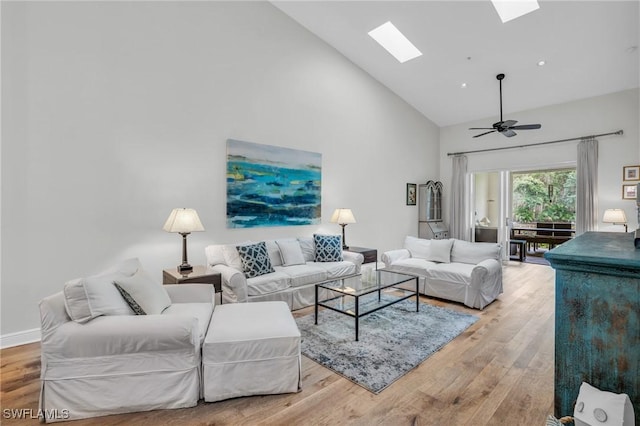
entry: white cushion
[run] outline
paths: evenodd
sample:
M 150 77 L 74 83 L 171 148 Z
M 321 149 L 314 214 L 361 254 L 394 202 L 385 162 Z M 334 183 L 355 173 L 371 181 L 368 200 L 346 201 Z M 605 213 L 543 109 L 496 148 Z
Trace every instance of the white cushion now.
M 160 314 L 171 304 L 171 300 L 167 292 L 160 283 L 156 282 L 150 275 L 140 268 L 133 276 L 117 278 L 114 281 L 129 294 L 144 311 L 148 315 Z
M 243 267 L 241 258 L 236 246 L 244 246 L 252 243 L 247 241 L 243 243 L 237 244 L 232 244 L 224 245 L 222 250 L 226 265 L 238 270 L 243 271 Z
M 275 267 L 276 270 L 290 277 L 290 287 L 297 287 L 322 281 L 327 280 L 327 272 L 324 268 L 320 267 L 315 263 L 309 262 L 308 264 L 287 266 Z
M 312 237 L 299 237 L 298 240 L 299 244 L 303 253 L 304 259 L 307 262 L 315 260 L 315 246 L 314 241 Z
M 290 286 L 290 277 L 282 272 L 276 272 L 278 271 L 262 275 L 251 278 L 247 278 L 247 294 L 250 296 L 255 296 L 267 294 L 284 290 Z
M 282 265 L 286 266 L 297 265 L 305 264 L 305 259 L 300 244 L 297 240 L 293 239 L 288 239 L 284 240 L 276 240 L 276 243 L 280 250 L 280 253 L 282 257 Z
M 391 268 L 394 271 L 406 273 L 412 275 L 418 275 L 425 276 L 428 270 L 436 265 L 436 263 L 423 259 L 416 258 L 411 258 L 407 259 L 403 259 L 392 263 Z
M 133 312 L 113 284 L 115 279 L 131 276 L 140 268 L 140 261 L 136 258 L 126 260 L 104 272 L 90 277 L 74 279 L 66 283 L 63 290 L 65 298 L 65 308 L 70 318 L 76 322 L 83 323 L 102 315 L 132 315 Z
M 265 240 L 267 250 L 272 266 L 279 266 L 283 264 L 283 258 L 281 254 L 281 249 L 275 240 Z
M 493 243 L 469 242 L 461 240 L 452 240 L 454 241 L 451 253 L 451 262 L 475 264 L 487 259 L 494 259 L 500 262 L 500 255 L 501 247 L 499 244 Z
M 224 245 L 210 245 L 205 248 L 205 252 L 207 260 L 208 265 L 212 266 L 220 264 L 226 264 L 226 262 L 223 251 Z
M 406 236 L 404 244 L 404 248 L 410 251 L 412 257 L 417 258 L 426 259 L 429 255 L 430 251 L 429 249 L 431 240 L 422 239 L 410 236 Z
M 356 266 L 354 263 L 347 261 L 338 261 L 334 262 L 321 262 L 307 263 L 321 268 L 325 270 L 327 274 L 326 279 L 331 279 L 354 274 L 356 273 Z
M 453 241 L 452 239 L 445 239 L 443 240 L 431 240 L 429 256 L 425 259 L 427 260 L 435 262 L 449 263 Z
M 430 240 L 407 236 L 405 239 L 405 243 L 404 248 L 410 251 L 412 257 L 423 259 L 435 262 L 450 263 L 451 248 L 453 244 L 453 240 L 449 239 L 445 240 Z

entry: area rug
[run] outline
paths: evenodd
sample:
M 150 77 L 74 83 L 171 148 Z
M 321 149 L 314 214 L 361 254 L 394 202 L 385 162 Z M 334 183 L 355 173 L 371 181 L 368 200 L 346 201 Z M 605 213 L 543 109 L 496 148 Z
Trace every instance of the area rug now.
M 417 313 L 414 299 L 408 299 L 360 318 L 359 329 L 359 341 L 355 342 L 355 318 L 326 309 L 320 310 L 318 325 L 314 325 L 314 313 L 296 319 L 302 338 L 301 348 L 302 354 L 376 394 L 383 390 L 452 340 L 479 319 L 475 316 L 421 303 Z

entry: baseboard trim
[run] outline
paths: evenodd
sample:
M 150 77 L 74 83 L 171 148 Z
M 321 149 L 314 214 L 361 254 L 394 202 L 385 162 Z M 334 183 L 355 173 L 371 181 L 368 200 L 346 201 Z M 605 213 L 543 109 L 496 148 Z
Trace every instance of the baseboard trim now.
M 3 349 L 11 347 L 18 346 L 30 343 L 37 342 L 41 340 L 41 332 L 40 328 L 34 328 L 34 329 L 11 333 L 0 336 L 0 349 Z

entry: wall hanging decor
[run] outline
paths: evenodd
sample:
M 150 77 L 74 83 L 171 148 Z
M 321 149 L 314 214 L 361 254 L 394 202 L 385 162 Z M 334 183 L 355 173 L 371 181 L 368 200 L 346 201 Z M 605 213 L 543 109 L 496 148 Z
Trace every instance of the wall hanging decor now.
M 411 183 L 407 183 L 406 186 L 406 205 L 413 206 L 417 205 L 416 204 L 417 194 L 417 184 Z
M 640 165 L 635 165 L 637 166 L 624 166 L 623 169 L 623 180 L 626 181 L 636 181 L 640 180 Z
M 321 169 L 322 155 L 319 153 L 228 139 L 227 144 L 227 228 L 241 228 L 319 224 L 321 220 Z
M 633 184 L 623 184 L 622 187 L 622 199 L 634 200 L 637 199 L 637 185 Z

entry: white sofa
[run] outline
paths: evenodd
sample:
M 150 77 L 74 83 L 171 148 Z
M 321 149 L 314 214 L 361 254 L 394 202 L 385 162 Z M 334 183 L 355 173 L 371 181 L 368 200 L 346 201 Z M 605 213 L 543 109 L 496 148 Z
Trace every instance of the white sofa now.
M 201 396 L 201 349 L 214 308 L 214 288 L 209 284 L 162 285 L 151 280 L 142 269 L 137 259 L 131 259 L 100 275 L 68 281 L 63 291 L 45 298 L 40 302 L 41 328 L 41 383 L 40 408 L 46 422 L 77 419 L 128 412 L 190 407 L 195 406 Z M 140 300 L 147 315 L 136 315 L 112 282 L 138 284 L 142 281 L 146 285 L 147 295 L 138 294 L 136 289 L 130 291 Z
M 503 292 L 502 279 L 501 245 L 493 243 L 475 243 L 455 239 L 439 240 L 428 240 L 407 236 L 403 248 L 385 252 L 382 256 L 386 269 L 418 276 L 420 280 L 420 293 L 430 296 L 462 303 L 472 308 L 482 309 L 493 301 Z
M 205 248 L 208 267 L 221 273 L 222 283 L 222 303 L 268 301 L 285 301 L 293 311 L 314 304 L 316 283 L 359 273 L 364 259 L 361 254 L 345 251 L 341 252 L 343 260 L 326 262 L 316 261 L 316 248 L 313 237 L 301 237 L 296 239 L 269 240 L 265 241 L 270 261 L 275 271 L 247 279 L 236 246 L 251 244 L 251 242 L 244 242 L 236 244 L 210 245 Z

